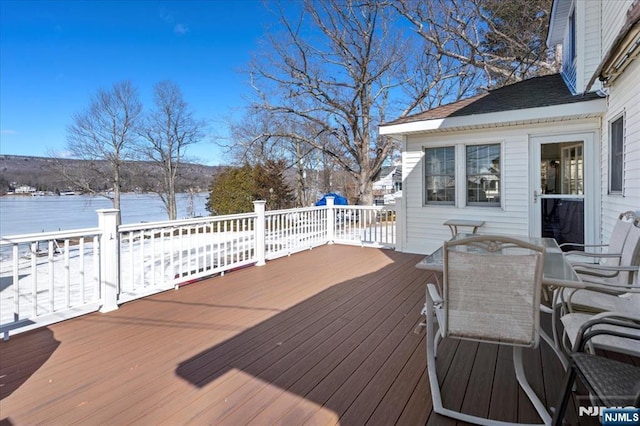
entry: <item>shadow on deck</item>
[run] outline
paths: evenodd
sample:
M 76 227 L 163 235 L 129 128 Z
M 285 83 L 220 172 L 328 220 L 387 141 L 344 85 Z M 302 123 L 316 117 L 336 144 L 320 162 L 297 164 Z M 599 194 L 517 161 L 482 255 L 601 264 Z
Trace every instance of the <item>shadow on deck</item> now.
M 19 336 L 0 344 L 2 388 L 2 418 L 15 424 L 51 423 L 118 424 L 305 424 L 456 424 L 452 420 L 432 413 L 426 366 L 424 329 L 419 327 L 428 272 L 413 268 L 423 256 L 333 244 L 270 262 L 266 266 L 249 268 L 126 304 L 110 314 L 92 314 Z M 444 341 L 438 351 L 445 405 L 501 420 L 539 422 L 535 410 L 516 383 L 510 348 L 468 342 Z M 548 406 L 555 403 L 564 371 L 552 352 L 543 343 L 539 349 L 528 353 L 523 362 L 531 384 Z M 578 424 L 574 407 L 569 418 Z M 40 340 L 49 342 L 36 351 Z

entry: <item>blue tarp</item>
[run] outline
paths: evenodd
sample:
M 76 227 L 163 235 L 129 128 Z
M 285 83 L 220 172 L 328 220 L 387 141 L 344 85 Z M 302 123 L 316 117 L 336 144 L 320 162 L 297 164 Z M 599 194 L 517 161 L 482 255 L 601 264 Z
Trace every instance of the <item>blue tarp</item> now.
M 326 205 L 326 197 L 329 196 L 333 196 L 334 198 L 334 205 L 348 205 L 348 200 L 344 196 L 334 193 L 328 193 L 323 196 L 320 200 L 315 203 L 315 206 L 322 206 Z

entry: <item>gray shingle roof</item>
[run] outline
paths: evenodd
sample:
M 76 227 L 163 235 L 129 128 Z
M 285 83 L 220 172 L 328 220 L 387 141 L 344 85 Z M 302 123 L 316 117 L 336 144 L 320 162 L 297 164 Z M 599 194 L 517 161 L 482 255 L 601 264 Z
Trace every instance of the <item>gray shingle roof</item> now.
M 560 74 L 554 74 L 546 76 L 536 77 L 506 86 L 453 103 L 445 105 L 383 124 L 384 125 L 391 125 L 452 117 L 456 117 L 533 108 L 575 103 L 587 101 L 600 98 L 595 92 L 579 95 L 573 95 L 568 88 Z

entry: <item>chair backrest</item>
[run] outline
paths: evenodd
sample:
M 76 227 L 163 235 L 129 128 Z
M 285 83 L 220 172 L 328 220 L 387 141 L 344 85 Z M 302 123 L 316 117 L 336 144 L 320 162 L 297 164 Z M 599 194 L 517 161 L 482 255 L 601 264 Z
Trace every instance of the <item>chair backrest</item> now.
M 625 243 L 634 221 L 637 217 L 633 211 L 627 211 L 620 214 L 618 219 L 613 229 L 609 238 L 608 249 L 608 253 L 622 253 Z M 621 265 L 621 259 L 617 256 L 612 258 L 605 258 L 602 264 L 609 266 L 617 266 Z
M 620 258 L 620 266 L 636 266 L 640 264 L 640 217 L 636 217 L 633 222 L 633 224 L 629 230 L 621 252 L 622 256 Z M 618 284 L 624 285 L 631 284 L 631 280 L 633 279 L 633 274 L 623 271 L 611 280 Z
M 538 345 L 541 286 L 543 272 L 544 248 L 513 238 L 501 236 L 480 235 L 444 243 L 444 278 L 443 283 L 444 305 L 444 319 L 442 335 L 452 337 L 512 345 L 534 347 Z

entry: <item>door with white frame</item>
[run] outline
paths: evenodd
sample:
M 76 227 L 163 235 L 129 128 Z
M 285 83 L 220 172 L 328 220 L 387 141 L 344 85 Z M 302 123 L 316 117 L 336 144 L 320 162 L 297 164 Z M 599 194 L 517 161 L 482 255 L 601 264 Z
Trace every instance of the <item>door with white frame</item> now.
M 596 151 L 594 145 L 595 135 L 591 133 L 532 137 L 530 141 L 531 168 L 530 209 L 530 235 L 538 237 L 552 237 L 560 244 L 570 243 L 583 244 L 595 243 L 597 218 L 595 206 L 597 163 L 594 158 Z M 581 246 L 567 245 L 564 250 L 582 250 Z

